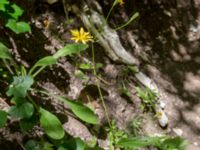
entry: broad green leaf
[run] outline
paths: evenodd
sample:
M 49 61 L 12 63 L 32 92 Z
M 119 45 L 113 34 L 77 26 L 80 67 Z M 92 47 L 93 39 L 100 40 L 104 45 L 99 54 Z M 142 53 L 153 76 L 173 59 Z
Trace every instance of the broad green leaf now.
M 38 120 L 36 116 L 37 115 L 32 115 L 30 118 L 26 119 L 24 119 L 20 120 L 19 125 L 20 125 L 20 129 L 24 132 L 29 130 L 32 129 L 37 122 Z
M 9 4 L 9 1 L 7 0 L 1 0 L 0 3 L 1 4 Z
M 7 119 L 7 113 L 5 111 L 1 110 L 0 111 L 0 128 L 4 127 L 6 123 Z
M 57 62 L 56 58 L 55 58 L 52 56 L 47 56 L 43 58 L 42 58 L 36 62 L 34 66 L 30 69 L 29 74 L 33 74 L 31 73 L 38 67 L 43 67 L 40 69 L 44 69 L 46 66 L 56 64 Z
M 26 102 L 27 101 L 26 98 L 22 97 L 13 97 L 10 101 L 11 103 L 16 105 L 20 105 Z
M 7 47 L 2 43 L 0 41 L 0 58 L 3 59 L 11 59 L 11 56 L 9 52 Z
M 30 140 L 25 144 L 24 148 L 25 146 L 25 150 L 42 150 L 42 148 L 40 146 L 39 142 L 38 142 L 34 140 Z
M 25 132 L 32 129 L 34 127 L 35 123 L 33 122 L 29 122 L 32 120 L 21 120 L 19 124 L 20 126 L 21 131 L 24 132 Z
M 58 150 L 86 150 L 86 144 L 79 138 L 75 138 L 73 139 L 68 141 L 59 146 Z
M 13 82 L 10 85 L 8 90 L 6 94 L 7 94 L 7 96 L 21 97 L 25 97 L 27 93 L 27 92 L 30 88 L 34 82 L 33 78 L 30 76 L 14 76 Z
M 5 6 L 7 5 L 5 4 L 9 4 L 9 1 L 7 0 L 0 0 L 0 11 L 5 11 L 6 10 Z
M 69 55 L 77 54 L 84 50 L 88 48 L 88 45 L 86 44 L 75 43 L 73 44 L 68 44 L 64 47 L 56 52 L 53 56 L 54 57 L 57 59 L 60 57 L 63 57 Z
M 36 62 L 35 66 L 34 64 L 35 67 L 44 66 L 52 65 L 57 63 L 56 59 L 52 56 L 47 56 L 43 58 Z
M 18 20 L 19 17 L 23 14 L 23 10 L 17 5 L 16 4 L 12 4 L 8 6 L 10 6 L 10 7 L 7 11 L 7 12 L 10 16 L 16 20 Z
M 121 140 L 116 144 L 119 146 L 125 148 L 140 148 L 150 146 L 156 146 L 158 143 L 159 145 L 159 143 L 161 139 L 161 137 L 135 137 L 131 138 L 126 138 Z
M 99 122 L 98 118 L 91 109 L 87 107 L 80 103 L 73 101 L 74 100 L 65 99 L 61 97 L 57 98 L 62 101 L 71 108 L 72 112 L 78 117 L 82 120 L 88 123 L 94 124 L 98 124 Z
M 46 134 L 53 139 L 58 140 L 63 138 L 65 134 L 65 132 L 60 121 L 59 120 L 55 115 L 46 110 L 42 108 L 40 108 L 39 111 L 41 115 L 40 118 L 40 123 L 42 127 L 43 127 Z
M 31 29 L 28 23 L 24 22 L 17 22 L 16 20 L 12 19 L 8 19 L 8 20 L 5 26 L 9 28 L 14 32 L 17 34 L 26 32 L 30 32 L 31 30 Z
M 22 105 L 16 106 L 12 106 L 9 111 L 9 114 L 13 117 L 22 119 L 26 118 L 30 118 L 33 114 L 34 112 L 34 108 L 32 104 L 28 102 L 24 103 Z

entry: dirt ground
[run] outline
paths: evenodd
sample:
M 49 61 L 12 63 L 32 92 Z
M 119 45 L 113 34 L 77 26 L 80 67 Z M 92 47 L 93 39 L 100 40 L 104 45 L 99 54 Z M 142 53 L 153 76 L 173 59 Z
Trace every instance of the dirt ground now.
M 181 136 L 185 137 L 189 142 L 188 150 L 200 150 L 200 97 L 200 53 L 199 49 L 200 43 L 200 20 L 199 11 L 200 1 L 198 0 L 186 1 L 180 0 L 175 2 L 170 1 L 163 3 L 166 4 L 163 8 L 155 9 L 158 5 L 152 4 L 150 6 L 150 11 L 142 12 L 141 19 L 138 23 L 140 27 L 138 34 L 141 37 L 147 34 L 147 36 L 140 45 L 147 54 L 147 58 L 148 65 L 146 62 L 142 67 L 145 71 L 157 84 L 166 97 L 163 101 L 166 103 L 166 111 L 169 116 L 170 123 L 167 130 Z M 164 10 L 168 10 L 171 14 L 168 18 L 162 17 L 156 12 Z M 139 2 L 137 6 L 143 10 L 146 5 Z M 151 11 L 155 10 L 155 12 Z

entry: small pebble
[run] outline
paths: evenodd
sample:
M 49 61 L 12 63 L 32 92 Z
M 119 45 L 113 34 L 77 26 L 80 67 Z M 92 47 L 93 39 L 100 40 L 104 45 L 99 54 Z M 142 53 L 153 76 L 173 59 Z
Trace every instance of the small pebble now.
M 183 134 L 183 133 L 182 129 L 178 128 L 173 128 L 174 134 L 175 132 L 178 136 L 182 136 Z
M 163 101 L 160 101 L 160 104 L 159 104 L 162 109 L 164 109 L 166 105 Z

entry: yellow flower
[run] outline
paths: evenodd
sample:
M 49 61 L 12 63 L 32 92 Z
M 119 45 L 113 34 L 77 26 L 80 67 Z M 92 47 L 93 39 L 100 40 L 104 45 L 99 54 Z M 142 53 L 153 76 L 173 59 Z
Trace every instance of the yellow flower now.
M 71 40 L 74 40 L 76 42 L 83 42 L 81 43 L 85 44 L 90 41 L 93 41 L 93 37 L 91 36 L 89 32 L 85 32 L 83 28 L 81 26 L 80 30 L 74 29 L 76 30 L 70 30 L 70 31 L 72 35 Z
M 122 5 L 124 4 L 124 0 L 118 0 L 118 2 L 121 6 Z

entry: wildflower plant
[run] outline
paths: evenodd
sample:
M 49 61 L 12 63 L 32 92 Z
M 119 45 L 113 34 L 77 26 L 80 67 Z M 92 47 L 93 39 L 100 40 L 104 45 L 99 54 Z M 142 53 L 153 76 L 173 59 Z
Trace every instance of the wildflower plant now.
M 81 103 L 53 94 L 48 91 L 37 89 L 34 86 L 37 81 L 35 77 L 44 69 L 49 66 L 56 65 L 59 59 L 62 57 L 78 54 L 88 48 L 87 42 L 94 42 L 93 41 L 93 36 L 82 27 L 81 26 L 80 30 L 76 29 L 70 30 L 72 36 L 71 39 L 77 43 L 72 44 L 68 44 L 51 56 L 47 56 L 39 60 L 27 71 L 23 65 L 19 67 L 12 57 L 7 46 L 0 42 L 0 59 L 9 73 L 7 76 L 12 75 L 12 81 L 7 88 L 6 94 L 8 99 L 10 99 L 9 111 L 0 110 L 0 127 L 4 127 L 9 118 L 17 118 L 19 121 L 19 127 L 22 132 L 26 132 L 33 128 L 38 123 L 44 130 L 45 139 L 43 136 L 41 141 L 31 140 L 27 141 L 23 149 L 29 150 L 32 149 L 38 149 L 42 150 L 47 149 L 51 150 L 52 149 L 78 149 L 82 150 L 91 149 L 98 149 L 95 144 L 92 147 L 82 141 L 81 139 L 77 138 L 66 139 L 66 134 L 61 122 L 58 117 L 36 102 L 32 96 L 33 93 L 45 95 L 53 98 L 56 100 L 61 101 L 68 106 L 71 111 L 70 114 L 86 123 L 95 124 L 93 125 L 99 124 L 99 120 L 96 114 L 89 108 Z M 99 63 L 95 63 L 95 56 L 94 45 L 92 44 L 92 63 L 81 64 L 79 68 L 83 70 L 93 70 L 93 74 L 97 77 L 96 83 L 98 90 L 109 126 L 108 130 L 108 137 L 110 144 L 110 149 L 113 150 L 120 147 L 126 150 L 139 148 L 140 147 L 155 146 L 162 150 L 177 149 L 182 149 L 185 145 L 185 141 L 178 137 L 173 138 L 163 137 L 136 137 L 130 138 L 126 132 L 118 129 L 115 122 L 110 120 L 109 116 L 100 87 L 100 83 L 98 79 L 97 69 L 103 66 Z M 23 14 L 23 10 L 18 6 L 12 3 L 8 0 L 0 0 L 0 16 L 3 20 L 6 27 L 10 29 L 17 34 L 31 31 L 29 24 L 23 21 L 19 21 L 19 17 Z M 156 95 L 150 91 L 143 91 L 140 89 L 137 90 L 139 97 L 143 98 L 144 107 L 155 107 L 155 99 Z M 106 21 L 115 5 L 123 5 L 125 4 L 124 0 L 115 0 L 106 19 Z M 117 28 L 120 29 L 127 25 L 137 17 L 139 16 L 139 13 L 135 13 L 127 23 Z M 46 28 L 48 28 L 48 22 L 44 22 Z M 8 11 L 7 8 L 11 9 L 12 13 Z M 6 14 L 7 19 L 3 14 Z M 10 67 L 13 64 L 14 68 Z M 0 71 L 0 76 L 4 76 L 2 75 Z M 8 83 L 11 81 L 5 81 Z M 136 124 L 138 128 L 139 124 Z M 51 141 L 51 144 L 47 141 Z
M 12 104 L 8 112 L 4 111 L 0 111 L 0 118 L 1 116 L 0 127 L 5 126 L 7 121 L 7 117 L 15 118 L 19 119 L 20 130 L 23 132 L 26 132 L 33 128 L 35 124 L 39 122 L 40 126 L 44 129 L 45 134 L 49 139 L 54 140 L 62 140 L 65 136 L 65 132 L 60 121 L 58 117 L 35 102 L 31 95 L 32 92 L 37 93 L 41 93 L 52 97 L 57 100 L 64 102 L 64 104 L 68 105 L 73 113 L 80 119 L 88 123 L 95 124 L 99 124 L 98 118 L 92 110 L 82 104 L 77 102 L 73 100 L 67 99 L 61 96 L 57 96 L 53 94 L 52 95 L 49 91 L 39 90 L 32 87 L 35 83 L 35 77 L 44 69 L 49 66 L 57 64 L 57 60 L 61 57 L 66 57 L 64 56 L 76 54 L 88 48 L 87 44 L 74 43 L 76 44 L 68 44 L 64 47 L 56 52 L 53 56 L 47 56 L 37 61 L 34 66 L 33 65 L 28 72 L 25 68 L 19 72 L 11 71 L 13 73 L 13 80 L 10 84 L 6 93 L 7 96 L 11 99 L 10 101 Z M 4 44 L 0 42 L 0 51 L 1 53 L 0 58 L 3 62 L 12 60 L 12 57 L 7 48 Z

